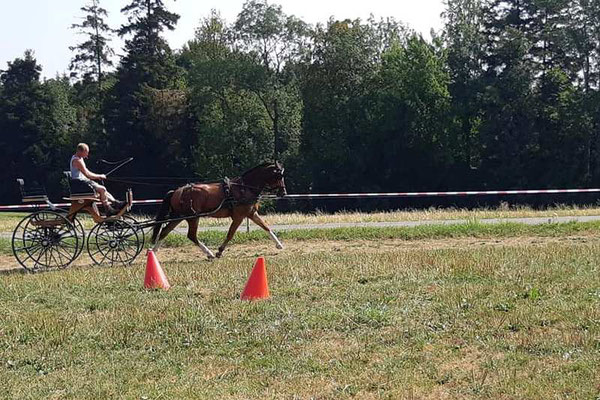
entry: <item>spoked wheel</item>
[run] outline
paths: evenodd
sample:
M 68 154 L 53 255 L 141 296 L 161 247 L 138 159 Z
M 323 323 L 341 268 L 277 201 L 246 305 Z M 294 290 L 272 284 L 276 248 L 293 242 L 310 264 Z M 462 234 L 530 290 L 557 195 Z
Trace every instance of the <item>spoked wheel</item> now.
M 139 239 L 136 255 L 136 257 L 140 254 L 143 249 L 145 242 L 145 233 L 143 228 L 139 227 L 136 220 L 132 217 L 128 215 L 123 215 L 122 217 L 124 220 L 132 225 L 136 231 L 138 235 Z
M 117 264 L 130 265 L 139 253 L 140 241 L 138 233 L 132 224 L 123 220 L 115 219 L 108 219 L 94 226 L 90 232 L 87 242 L 87 250 L 94 263 L 99 264 L 107 263 L 111 265 Z
M 12 240 L 12 248 L 14 256 L 22 267 L 31 272 L 35 272 L 52 268 L 64 268 L 71 264 L 79 255 L 80 241 L 76 228 L 66 217 L 56 212 L 43 210 L 32 214 L 26 217 L 18 224 L 13 233 Z
M 75 257 L 77 259 L 82 252 L 85 244 L 85 237 L 86 237 L 84 228 L 81 222 L 78 218 L 75 217 L 72 223 L 77 233 L 78 239 L 78 244 L 77 253 Z

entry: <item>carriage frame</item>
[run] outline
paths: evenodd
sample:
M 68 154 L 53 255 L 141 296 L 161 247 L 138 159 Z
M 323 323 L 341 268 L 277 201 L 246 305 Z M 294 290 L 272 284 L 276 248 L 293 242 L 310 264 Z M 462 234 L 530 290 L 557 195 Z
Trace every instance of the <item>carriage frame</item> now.
M 116 215 L 110 216 L 103 215 L 98 208 L 99 197 L 87 186 L 78 187 L 70 181 L 69 187 L 70 195 L 62 199 L 70 202 L 70 207 L 66 209 L 58 207 L 50 201 L 43 187 L 26 187 L 23 179 L 17 179 L 20 189 L 22 202 L 39 206 L 38 210 L 31 213 L 22 219 L 13 232 L 11 244 L 14 256 L 20 265 L 29 272 L 36 272 L 44 270 L 67 268 L 83 253 L 84 247 L 94 264 L 130 265 L 141 252 L 144 246 L 145 239 L 144 228 L 149 227 L 148 223 L 139 223 L 132 217 L 127 214 L 131 209 L 133 201 L 133 194 L 131 189 L 126 190 L 126 204 Z M 78 215 L 83 212 L 89 214 L 95 223 L 87 234 Z

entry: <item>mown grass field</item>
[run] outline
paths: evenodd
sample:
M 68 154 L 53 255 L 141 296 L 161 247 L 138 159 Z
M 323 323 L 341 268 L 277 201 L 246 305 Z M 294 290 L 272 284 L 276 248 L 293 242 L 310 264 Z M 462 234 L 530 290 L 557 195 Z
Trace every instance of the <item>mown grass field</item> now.
M 581 206 L 571 205 L 559 205 L 540 210 L 524 206 L 512 206 L 506 204 L 497 208 L 466 209 L 454 208 L 432 208 L 420 210 L 395 210 L 384 212 L 365 213 L 350 211 L 342 211 L 331 214 L 318 211 L 310 214 L 302 213 L 288 213 L 284 214 L 270 213 L 265 218 L 269 224 L 317 224 L 321 223 L 370 222 L 419 221 L 461 219 L 476 220 L 488 218 L 548 217 L 575 216 L 600 215 L 600 208 L 596 205 Z M 26 212 L 0 212 L 0 232 L 11 232 L 21 219 L 29 213 Z M 201 218 L 199 223 L 200 227 L 229 226 L 230 219 Z M 80 217 L 86 228 L 91 228 L 94 224 L 90 218 L 81 213 Z M 142 220 L 152 219 L 154 215 L 144 214 L 138 214 L 135 219 Z M 135 210 L 143 212 L 144 208 L 136 206 Z
M 209 263 L 180 236 L 171 236 L 159 258 L 172 286 L 170 291 L 143 290 L 144 257 L 131 267 L 93 267 L 86 265 L 40 274 L 7 273 L 0 276 L 0 399 L 90 399 L 113 398 L 136 399 L 347 399 L 540 399 L 544 398 L 600 399 L 600 222 L 533 225 L 512 224 L 484 225 L 474 222 L 456 226 L 425 226 L 413 228 L 349 228 L 280 232 L 287 249 L 276 251 L 263 232 L 239 233 L 225 258 Z M 266 254 L 271 299 L 246 303 L 238 299 L 257 255 Z M 213 248 L 221 242 L 224 232 L 204 232 L 201 239 Z M 8 253 L 7 238 L 0 245 L 3 254 Z

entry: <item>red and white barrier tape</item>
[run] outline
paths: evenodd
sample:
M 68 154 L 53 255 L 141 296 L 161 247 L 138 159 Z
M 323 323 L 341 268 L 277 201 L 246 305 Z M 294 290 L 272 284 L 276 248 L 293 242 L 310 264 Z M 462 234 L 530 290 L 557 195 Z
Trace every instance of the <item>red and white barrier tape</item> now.
M 34 204 L 12 205 L 0 206 L 0 210 L 29 209 L 41 209 L 50 208 L 49 204 L 42 203 L 40 204 Z M 162 203 L 162 200 L 159 199 L 155 200 L 134 200 L 132 204 L 158 204 Z M 58 203 L 56 204 L 52 204 L 56 207 L 69 207 L 71 203 Z
M 404 197 L 432 197 L 455 196 L 488 195 L 507 195 L 530 194 L 548 194 L 571 193 L 596 193 L 600 192 L 600 188 L 591 188 L 587 189 L 552 189 L 530 190 L 469 191 L 430 192 L 400 192 L 378 193 L 342 193 L 320 194 L 289 194 L 284 197 L 266 196 L 264 198 L 275 199 L 303 199 L 326 198 L 375 198 Z M 49 208 L 48 204 L 30 204 L 26 205 L 12 205 L 0 206 L 0 210 Z M 150 199 L 146 200 L 134 200 L 133 204 L 145 205 L 146 204 L 158 204 L 162 203 L 162 199 Z M 60 203 L 54 205 L 57 207 L 67 207 L 71 203 Z
M 346 193 L 324 194 L 291 194 L 284 197 L 281 199 L 299 199 L 322 198 L 343 198 L 396 197 L 426 197 L 459 196 L 482 195 L 506 195 L 529 194 L 538 194 L 577 193 L 591 193 L 600 192 L 600 188 L 593 188 L 589 189 L 553 189 L 531 190 L 513 190 L 491 191 L 461 191 L 439 192 L 408 192 L 374 193 Z

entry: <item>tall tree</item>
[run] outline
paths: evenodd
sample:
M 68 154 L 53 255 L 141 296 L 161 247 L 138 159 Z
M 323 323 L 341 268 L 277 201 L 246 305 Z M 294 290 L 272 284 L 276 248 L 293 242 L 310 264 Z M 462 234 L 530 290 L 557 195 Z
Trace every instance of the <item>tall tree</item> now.
M 170 143 L 155 132 L 149 112 L 162 102 L 155 102 L 150 98 L 163 90 L 180 90 L 182 85 L 181 75 L 169 45 L 161 35 L 166 30 L 173 30 L 179 18 L 177 14 L 168 11 L 162 0 L 133 0 L 121 10 L 129 19 L 119 30 L 119 35 L 127 38 L 125 44 L 126 53 L 117 69 L 115 85 L 108 103 L 107 116 L 111 126 L 107 138 L 112 157 L 135 156 L 138 161 L 137 165 L 140 172 L 145 168 L 145 174 L 156 173 L 173 166 L 172 160 L 165 159 L 163 150 Z M 177 95 L 168 97 L 175 99 L 181 98 Z M 152 166 L 152 170 L 147 170 L 148 166 Z
M 130 4 L 120 10 L 128 16 L 128 21 L 118 31 L 120 37 L 133 36 L 126 40 L 125 46 L 126 54 L 121 63 L 118 73 L 121 85 L 127 79 L 127 87 L 137 89 L 143 84 L 159 89 L 170 87 L 173 83 L 173 77 L 177 75 L 171 49 L 161 34 L 164 30 L 174 30 L 180 15 L 168 11 L 162 0 L 132 0 Z
M 375 145 L 370 148 L 372 177 L 383 187 L 390 190 L 408 186 L 412 189 L 427 190 L 440 187 L 448 178 L 448 166 L 452 164 L 453 151 L 449 133 L 450 112 L 449 75 L 445 67 L 445 55 L 418 35 L 411 35 L 404 45 L 396 44 L 383 53 L 383 60 L 380 72 L 381 87 L 378 91 L 378 114 L 377 129 L 372 135 L 371 142 Z
M 49 183 L 52 194 L 56 194 L 58 186 L 56 177 L 60 177 L 65 166 L 71 130 L 74 119 L 74 110 L 70 103 L 70 86 L 66 78 L 47 81 L 43 85 L 39 80 L 41 69 L 31 51 L 26 51 L 23 58 L 18 58 L 8 64 L 8 69 L 0 73 L 0 81 L 2 88 L 0 99 L 0 158 L 6 161 L 5 167 L 0 172 L 0 178 L 4 182 L 14 182 L 15 177 L 23 177 L 36 180 L 40 183 Z M 0 197 L 14 198 L 16 187 L 11 184 L 0 187 Z
M 447 51 L 447 64 L 450 76 L 450 84 L 449 88 L 452 101 L 452 113 L 454 117 L 454 123 L 449 127 L 455 131 L 453 135 L 456 139 L 455 155 L 459 161 L 459 166 L 455 175 L 465 177 L 461 185 L 472 185 L 474 182 L 468 182 L 468 177 L 480 164 L 481 150 L 479 144 L 479 131 L 481 119 L 480 103 L 481 85 L 481 78 L 484 72 L 483 63 L 485 38 L 482 31 L 483 27 L 483 13 L 481 0 L 447 0 L 446 9 L 443 15 L 445 22 L 443 36 L 445 47 Z
M 179 59 L 187 70 L 191 100 L 191 112 L 195 119 L 194 168 L 202 174 L 211 178 L 239 173 L 240 169 L 249 167 L 272 158 L 272 138 L 271 121 L 256 93 L 248 88 L 256 86 L 256 81 L 262 81 L 265 75 L 264 68 L 245 52 L 235 49 L 232 30 L 217 12 L 213 12 L 208 18 L 204 19 L 197 30 L 195 39 L 187 44 Z
M 351 190 L 366 180 L 373 171 L 368 169 L 374 158 L 380 157 L 380 153 L 374 155 L 369 147 L 369 135 L 373 130 L 373 121 L 378 119 L 375 99 L 380 88 L 378 72 L 381 65 L 381 49 L 390 47 L 392 43 L 404 41 L 404 37 L 398 37 L 399 28 L 393 24 L 382 31 L 381 25 L 372 20 L 363 23 L 359 20 L 336 21 L 331 19 L 326 26 L 317 25 L 312 37 L 311 60 L 303 76 L 302 92 L 304 107 L 303 134 L 301 147 L 304 160 L 304 169 L 307 173 L 305 185 L 315 190 Z
M 538 146 L 534 123 L 536 110 L 531 106 L 535 101 L 533 89 L 536 75 L 536 63 L 531 55 L 532 45 L 530 31 L 532 24 L 531 10 L 528 2 L 521 0 L 489 0 L 484 7 L 484 33 L 486 37 L 484 64 L 485 72 L 482 78 L 481 103 L 482 110 L 481 135 L 482 157 L 480 172 L 486 177 L 487 184 L 496 187 L 526 187 L 530 184 L 532 167 L 535 163 L 536 153 Z
M 257 95 L 270 119 L 273 133 L 273 158 L 281 158 L 295 154 L 298 148 L 300 131 L 301 110 L 298 83 L 292 67 L 306 53 L 309 28 L 307 24 L 295 17 L 284 14 L 280 6 L 270 4 L 265 0 L 250 0 L 245 3 L 234 25 L 234 30 L 237 47 L 255 58 L 256 62 L 264 68 L 261 79 L 247 81 L 247 88 Z
M 98 93 L 101 93 L 102 87 L 102 83 L 106 68 L 112 67 L 113 63 L 110 57 L 114 56 L 114 51 L 109 46 L 110 37 L 113 31 L 107 24 L 104 19 L 108 17 L 107 11 L 99 6 L 99 0 L 91 0 L 91 3 L 81 8 L 85 14 L 81 23 L 72 25 L 71 29 L 77 29 L 80 34 L 84 35 L 86 39 L 82 42 L 74 46 L 69 47 L 70 50 L 76 52 L 70 63 L 71 76 L 76 77 L 78 71 L 83 73 L 83 79 L 87 81 L 97 81 Z

